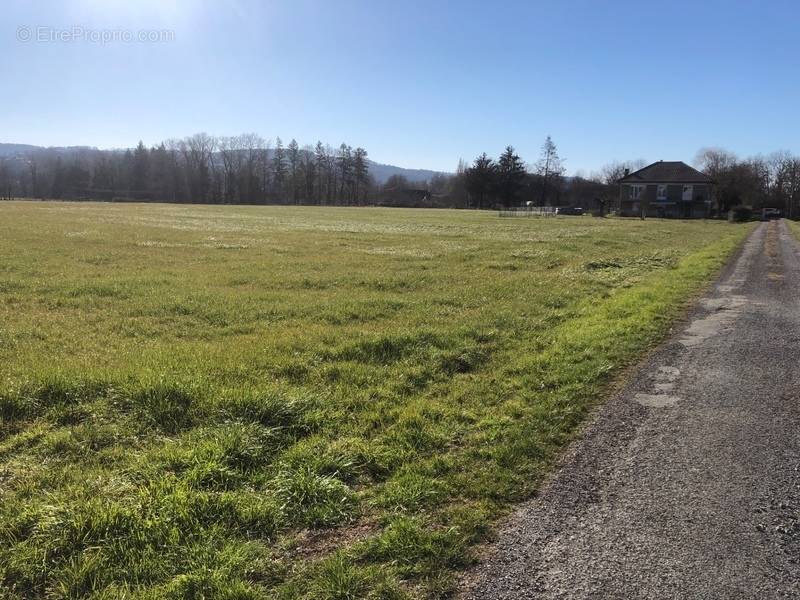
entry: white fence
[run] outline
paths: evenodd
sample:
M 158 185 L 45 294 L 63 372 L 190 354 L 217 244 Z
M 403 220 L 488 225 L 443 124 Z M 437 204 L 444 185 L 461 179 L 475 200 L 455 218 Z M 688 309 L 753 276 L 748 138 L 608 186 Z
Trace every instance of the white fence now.
M 522 206 L 524 207 L 518 207 L 504 208 L 499 211 L 499 217 L 550 217 L 556 215 L 556 208 L 554 207 Z

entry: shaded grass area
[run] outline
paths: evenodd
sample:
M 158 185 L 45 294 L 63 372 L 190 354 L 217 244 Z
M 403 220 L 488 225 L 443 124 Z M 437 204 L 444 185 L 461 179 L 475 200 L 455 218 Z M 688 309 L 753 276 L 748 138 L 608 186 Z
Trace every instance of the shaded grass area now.
M 492 522 L 513 503 L 529 495 L 618 371 L 663 336 L 688 299 L 714 275 L 751 226 L 716 223 L 575 218 L 500 220 L 494 214 L 452 211 L 2 203 L 0 229 L 0 587 L 8 597 L 179 598 L 396 598 L 441 596 L 452 588 L 454 573 L 470 563 L 470 547 L 488 536 Z
M 800 240 L 800 221 L 786 219 L 785 221 L 787 224 L 791 232 L 792 232 L 796 239 Z

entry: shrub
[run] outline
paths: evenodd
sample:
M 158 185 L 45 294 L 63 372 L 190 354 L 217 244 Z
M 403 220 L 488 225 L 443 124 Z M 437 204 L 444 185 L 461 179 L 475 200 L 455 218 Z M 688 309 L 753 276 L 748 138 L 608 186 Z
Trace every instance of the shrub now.
M 751 208 L 747 206 L 735 206 L 730 209 L 728 215 L 728 220 L 731 222 L 745 222 L 749 221 L 753 219 L 753 212 Z

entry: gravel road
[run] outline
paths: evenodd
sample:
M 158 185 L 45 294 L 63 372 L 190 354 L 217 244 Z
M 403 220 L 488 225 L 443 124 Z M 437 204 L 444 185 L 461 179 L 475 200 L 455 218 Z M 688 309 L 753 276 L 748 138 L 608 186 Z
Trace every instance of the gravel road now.
M 464 580 L 461 598 L 800 598 L 800 280 L 800 250 L 783 221 L 760 224 L 709 294 L 701 300 L 678 331 L 637 369 L 629 384 L 601 409 L 563 461 L 561 469 L 537 497 L 520 507 L 508 520 L 478 566 Z

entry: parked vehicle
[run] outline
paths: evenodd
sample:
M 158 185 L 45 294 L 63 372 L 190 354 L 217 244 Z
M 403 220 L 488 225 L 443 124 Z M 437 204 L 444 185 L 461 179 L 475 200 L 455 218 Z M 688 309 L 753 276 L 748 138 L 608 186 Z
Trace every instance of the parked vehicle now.
M 575 216 L 582 216 L 584 213 L 584 209 L 580 207 L 559 207 L 555 209 L 557 215 Z
M 766 207 L 762 209 L 761 220 L 765 221 L 773 219 L 778 219 L 781 217 L 781 213 L 780 209 L 774 208 Z

